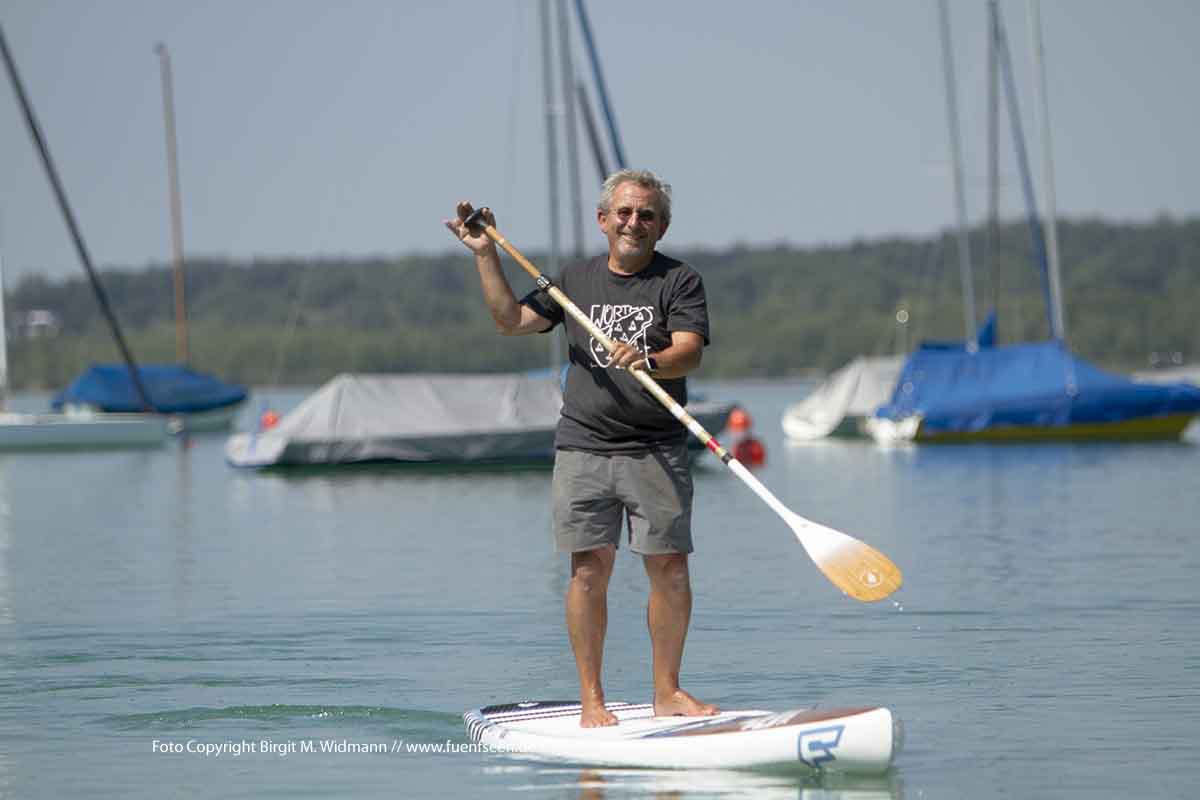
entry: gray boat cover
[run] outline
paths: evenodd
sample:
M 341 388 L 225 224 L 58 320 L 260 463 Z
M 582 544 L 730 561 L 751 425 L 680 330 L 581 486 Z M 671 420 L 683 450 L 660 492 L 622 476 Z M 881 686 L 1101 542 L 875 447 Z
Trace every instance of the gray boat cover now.
M 285 416 L 269 431 L 235 435 L 226 444 L 226 457 L 236 465 L 353 463 L 367 461 L 459 462 L 543 458 L 553 451 L 553 439 L 562 401 L 557 376 L 506 374 L 415 374 L 393 375 L 343 374 L 332 379 Z
M 522 373 L 458 374 L 343 374 L 333 378 L 268 430 L 236 434 L 226 441 L 226 459 L 235 466 L 258 467 L 277 465 L 334 464 L 377 461 L 468 463 L 551 461 L 554 453 L 554 437 L 562 402 L 558 374 L 532 375 Z M 733 405 L 726 403 L 695 403 L 688 410 L 715 434 L 723 427 Z

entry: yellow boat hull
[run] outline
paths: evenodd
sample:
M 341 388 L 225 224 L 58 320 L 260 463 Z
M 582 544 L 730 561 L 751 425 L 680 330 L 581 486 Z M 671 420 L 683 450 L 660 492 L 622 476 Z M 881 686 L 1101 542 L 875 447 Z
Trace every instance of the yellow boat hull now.
M 922 421 L 915 436 L 916 441 L 934 443 L 1048 441 L 1083 441 L 1162 440 L 1178 439 L 1195 416 L 1190 413 L 1140 418 L 1107 423 L 1090 423 L 1065 426 L 1011 426 L 990 428 L 978 431 L 928 431 Z

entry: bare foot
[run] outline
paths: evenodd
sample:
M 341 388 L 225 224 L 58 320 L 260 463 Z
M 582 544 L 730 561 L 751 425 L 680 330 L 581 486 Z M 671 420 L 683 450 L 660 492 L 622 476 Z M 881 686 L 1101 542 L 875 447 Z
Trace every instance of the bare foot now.
M 618 724 L 618 718 L 607 709 L 603 702 L 588 702 L 584 701 L 582 708 L 580 727 L 587 728 L 613 726 Z
M 719 713 L 719 709 L 714 705 L 703 703 L 681 689 L 677 689 L 665 696 L 655 695 L 654 710 L 656 716 L 711 716 Z

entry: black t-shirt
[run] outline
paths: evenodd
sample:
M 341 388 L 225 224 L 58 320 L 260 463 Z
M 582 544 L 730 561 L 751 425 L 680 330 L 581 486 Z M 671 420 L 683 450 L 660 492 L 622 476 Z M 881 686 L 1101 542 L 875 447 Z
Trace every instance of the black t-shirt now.
M 682 424 L 626 371 L 609 368 L 609 354 L 544 291 L 535 290 L 520 301 L 554 324 L 565 322 L 569 348 L 569 362 L 562 414 L 556 433 L 556 448 L 606 453 L 637 453 L 682 441 L 688 435 Z M 609 270 L 606 255 L 566 265 L 555 284 L 603 331 L 614 340 L 629 342 L 647 355 L 669 347 L 672 331 L 690 331 L 702 336 L 706 345 L 710 339 L 705 290 L 699 273 L 686 264 L 656 252 L 650 265 L 634 275 L 620 275 Z M 686 378 L 658 379 L 661 386 L 683 406 L 687 401 Z

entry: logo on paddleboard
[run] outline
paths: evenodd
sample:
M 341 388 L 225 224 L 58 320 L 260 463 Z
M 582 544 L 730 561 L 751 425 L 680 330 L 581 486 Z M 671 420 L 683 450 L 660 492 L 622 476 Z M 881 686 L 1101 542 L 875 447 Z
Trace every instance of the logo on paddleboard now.
M 835 760 L 834 750 L 839 746 L 844 730 L 845 725 L 836 725 L 808 731 L 801 734 L 798 739 L 798 756 L 801 761 L 810 767 L 817 768 L 828 762 Z
M 643 353 L 648 353 L 646 334 L 654 319 L 653 306 L 637 306 L 625 304 L 591 305 L 589 316 L 592 322 L 607 336 L 615 341 L 628 343 Z M 595 362 L 602 367 L 608 367 L 611 362 L 611 355 L 595 338 L 590 338 L 589 347 Z

